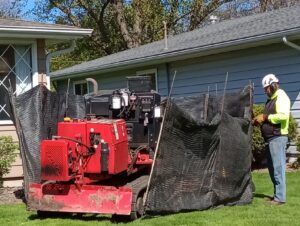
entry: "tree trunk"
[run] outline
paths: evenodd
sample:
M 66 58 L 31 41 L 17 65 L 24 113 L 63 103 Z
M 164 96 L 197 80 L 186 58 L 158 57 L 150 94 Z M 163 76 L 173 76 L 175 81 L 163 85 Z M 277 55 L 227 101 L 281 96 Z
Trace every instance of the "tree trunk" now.
M 128 28 L 125 17 L 124 13 L 124 9 L 122 0 L 113 0 L 112 3 L 117 16 L 117 21 L 120 28 L 121 33 L 123 38 L 127 45 L 127 48 L 134 48 L 140 45 L 137 38 L 132 38 L 130 32 L 129 34 Z

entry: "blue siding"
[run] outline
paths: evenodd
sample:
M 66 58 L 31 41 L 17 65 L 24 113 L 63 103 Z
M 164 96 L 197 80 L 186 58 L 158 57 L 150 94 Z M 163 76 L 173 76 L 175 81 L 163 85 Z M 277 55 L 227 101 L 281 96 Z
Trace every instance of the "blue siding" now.
M 222 92 L 227 71 L 229 75 L 227 87 L 227 92 L 237 91 L 250 83 L 254 83 L 254 99 L 255 103 L 265 103 L 266 97 L 261 86 L 261 80 L 264 75 L 268 73 L 273 73 L 277 75 L 280 80 L 281 87 L 288 93 L 292 102 L 292 108 L 293 114 L 300 122 L 300 52 L 288 47 L 282 43 L 270 45 L 229 52 L 179 61 L 169 63 L 169 82 L 167 74 L 168 70 L 166 64 L 162 64 L 145 67 L 139 67 L 132 69 L 100 74 L 91 77 L 98 79 L 100 89 L 113 89 L 126 87 L 126 77 L 135 75 L 137 71 L 156 68 L 158 72 L 157 82 L 158 86 L 158 91 L 165 97 L 168 93 L 168 83 L 170 85 L 175 69 L 177 73 L 173 89 L 172 96 L 183 96 L 196 95 L 202 93 L 213 92 Z M 66 81 L 62 81 L 59 86 L 66 90 Z
M 176 69 L 177 74 L 173 89 L 173 96 L 185 96 L 194 95 L 202 93 L 207 93 L 208 89 L 212 92 L 219 92 L 223 92 L 226 75 L 227 71 L 229 75 L 227 87 L 227 92 L 236 91 L 249 84 L 250 80 L 254 85 L 254 99 L 255 103 L 265 103 L 266 97 L 261 86 L 261 80 L 264 75 L 268 73 L 273 73 L 277 75 L 280 81 L 281 86 L 288 94 L 292 102 L 292 114 L 300 121 L 300 52 L 293 49 L 282 44 L 275 44 L 266 46 L 247 49 L 191 59 L 177 62 L 170 64 L 170 70 L 172 75 Z M 162 95 L 167 95 L 167 79 L 161 81 L 160 87 L 162 87 L 159 91 Z

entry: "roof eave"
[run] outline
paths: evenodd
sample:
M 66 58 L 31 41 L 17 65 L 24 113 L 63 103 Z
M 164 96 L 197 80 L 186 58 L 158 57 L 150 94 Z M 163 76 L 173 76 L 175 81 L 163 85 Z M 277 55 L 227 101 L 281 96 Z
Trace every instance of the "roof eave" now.
M 257 44 L 261 45 L 281 42 L 283 36 L 291 36 L 290 38 L 292 39 L 294 35 L 300 36 L 300 28 L 296 28 L 298 29 L 293 29 L 277 32 L 250 37 L 228 41 L 226 42 L 211 44 L 212 45 L 200 46 L 186 49 L 170 52 L 164 52 L 151 56 L 128 60 L 122 62 L 112 63 L 105 65 L 98 66 L 85 69 L 76 72 L 71 75 L 68 73 L 62 73 L 58 75 L 51 76 L 51 72 L 50 74 L 51 80 L 59 80 L 61 79 L 78 77 L 103 72 L 108 70 L 115 71 L 127 68 L 131 68 L 137 66 L 143 66 L 148 64 L 152 64 L 156 61 L 160 63 L 169 62 L 176 60 L 181 60 L 197 56 L 203 56 L 223 52 L 229 50 L 235 50 L 252 47 L 257 45 Z

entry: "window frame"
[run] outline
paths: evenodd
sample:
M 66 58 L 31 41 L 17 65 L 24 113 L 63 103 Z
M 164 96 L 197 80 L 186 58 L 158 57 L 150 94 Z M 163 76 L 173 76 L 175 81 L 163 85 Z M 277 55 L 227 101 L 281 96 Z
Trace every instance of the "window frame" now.
M 31 45 L 31 55 L 32 63 L 31 67 L 32 73 L 32 87 L 38 85 L 38 71 L 37 46 L 36 40 L 30 40 L 32 39 L 24 40 L 18 40 L 14 39 L 10 40 L 4 39 L 0 39 L 0 45 Z M 0 126 L 9 125 L 13 125 L 13 121 L 11 120 L 0 120 Z
M 75 95 L 79 95 L 75 93 L 75 85 L 82 84 L 86 84 L 87 86 L 87 94 L 89 94 L 90 93 L 89 86 L 86 80 L 80 80 L 76 81 L 73 81 L 73 94 Z M 85 95 L 84 93 L 83 95 Z
M 136 76 L 147 76 L 147 74 L 155 74 L 155 88 L 154 90 L 158 92 L 158 83 L 157 68 L 151 68 L 153 69 L 149 69 L 138 71 L 136 71 Z

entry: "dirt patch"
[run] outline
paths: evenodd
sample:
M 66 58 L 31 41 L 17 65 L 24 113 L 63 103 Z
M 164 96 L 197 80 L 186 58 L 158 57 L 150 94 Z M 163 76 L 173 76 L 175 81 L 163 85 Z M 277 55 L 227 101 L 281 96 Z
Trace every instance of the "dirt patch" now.
M 0 188 L 0 204 L 7 204 L 22 203 L 24 198 L 24 191 L 22 187 L 3 187 L 5 188 Z

